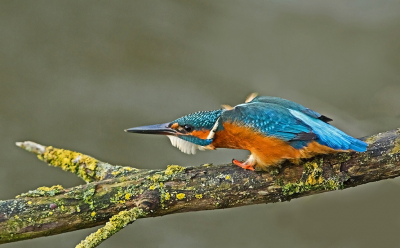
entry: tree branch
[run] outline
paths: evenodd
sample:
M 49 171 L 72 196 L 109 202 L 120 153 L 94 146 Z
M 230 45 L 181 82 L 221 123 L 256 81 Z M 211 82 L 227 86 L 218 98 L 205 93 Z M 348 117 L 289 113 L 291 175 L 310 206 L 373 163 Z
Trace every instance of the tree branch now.
M 287 162 L 268 172 L 253 172 L 228 164 L 215 166 L 206 164 L 198 167 L 184 167 L 173 165 L 164 170 L 140 170 L 127 167 L 115 166 L 102 162 L 83 154 L 66 150 L 43 146 L 30 142 L 16 143 L 20 147 L 37 154 L 40 159 L 52 165 L 74 173 L 90 183 L 65 190 L 61 186 L 43 187 L 23 194 L 12 200 L 0 201 L 0 244 L 21 240 L 52 235 L 95 226 L 103 224 L 114 215 L 120 216 L 122 227 L 137 218 L 153 217 L 182 212 L 227 208 L 256 204 L 286 201 L 303 196 L 352 187 L 370 182 L 396 177 L 400 175 L 400 129 L 370 136 L 365 141 L 371 145 L 365 153 L 347 153 L 319 156 L 294 164 Z M 140 214 L 128 214 L 124 211 L 140 211 Z

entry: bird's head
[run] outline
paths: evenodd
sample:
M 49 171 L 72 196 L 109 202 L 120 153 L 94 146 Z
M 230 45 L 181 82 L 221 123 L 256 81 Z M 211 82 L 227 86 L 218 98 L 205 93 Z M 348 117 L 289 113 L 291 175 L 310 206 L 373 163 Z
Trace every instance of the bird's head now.
M 171 122 L 167 123 L 145 126 L 131 128 L 125 130 L 126 132 L 148 134 L 158 134 L 167 135 L 170 139 L 172 144 L 183 152 L 189 154 L 195 154 L 197 149 L 202 150 L 207 149 L 211 149 L 210 145 L 214 138 L 215 132 L 223 127 L 219 122 L 219 118 L 223 110 L 216 110 L 212 111 L 202 111 L 183 116 Z

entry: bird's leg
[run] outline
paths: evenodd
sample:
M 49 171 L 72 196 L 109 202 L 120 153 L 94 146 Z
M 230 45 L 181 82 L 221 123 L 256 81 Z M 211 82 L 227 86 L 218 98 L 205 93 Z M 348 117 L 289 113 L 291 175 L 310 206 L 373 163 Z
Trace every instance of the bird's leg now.
M 248 163 L 248 160 L 244 162 L 240 162 L 240 161 L 236 159 L 232 159 L 232 163 L 240 167 L 241 167 L 246 170 L 250 170 L 254 171 L 254 164 Z

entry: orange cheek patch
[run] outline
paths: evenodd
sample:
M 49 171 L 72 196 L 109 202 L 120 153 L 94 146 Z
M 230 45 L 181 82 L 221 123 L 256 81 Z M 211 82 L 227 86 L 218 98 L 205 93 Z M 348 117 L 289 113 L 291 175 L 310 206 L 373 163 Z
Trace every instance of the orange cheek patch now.
M 177 124 L 179 123 L 175 123 L 171 125 L 172 130 L 173 129 L 177 129 L 179 125 Z
M 191 133 L 189 134 L 191 135 L 201 139 L 205 139 L 207 138 L 210 131 L 206 130 L 196 130 Z

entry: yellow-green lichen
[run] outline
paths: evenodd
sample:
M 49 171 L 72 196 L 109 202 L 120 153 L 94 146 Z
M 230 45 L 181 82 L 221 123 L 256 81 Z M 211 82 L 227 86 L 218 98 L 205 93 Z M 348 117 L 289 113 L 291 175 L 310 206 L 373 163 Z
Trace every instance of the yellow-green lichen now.
M 317 162 L 313 161 L 314 162 L 308 162 L 304 164 L 304 173 L 308 174 L 307 180 L 306 180 L 305 184 L 308 185 L 314 185 L 318 183 L 322 183 L 323 179 L 321 175 L 323 170 L 322 169 Z
M 152 182 L 155 183 L 164 182 L 162 181 L 167 181 L 168 179 L 169 178 L 161 174 L 156 173 L 156 174 L 151 175 L 153 176 L 148 176 L 147 179 L 148 179 Z
M 231 178 L 231 176 L 230 175 L 226 175 L 225 179 L 228 180 L 232 179 Z
M 96 212 L 94 210 L 91 214 L 92 217 L 95 217 L 96 216 Z
M 220 183 L 220 184 L 218 188 L 218 189 L 222 190 L 226 190 L 231 188 L 231 183 L 227 182 L 224 182 Z
M 372 144 L 377 140 L 378 136 L 379 135 L 375 135 L 373 136 L 372 136 L 366 139 L 365 142 L 368 144 Z
M 60 185 L 54 185 L 56 186 L 49 187 L 45 187 L 45 186 L 37 188 L 36 190 L 33 190 L 26 193 L 22 193 L 21 195 L 16 196 L 16 198 L 25 197 L 30 197 L 49 196 L 53 196 L 62 192 L 65 189 Z M 28 204 L 32 204 L 30 203 L 28 202 Z
M 122 173 L 119 171 L 113 171 L 111 174 L 115 176 L 117 176 Z
M 117 192 L 111 197 L 110 198 L 110 202 L 113 203 L 121 203 L 121 204 L 125 203 L 125 194 L 126 194 L 122 188 L 123 187 L 116 187 L 115 189 Z
M 176 165 L 169 165 L 166 170 L 160 173 L 155 173 L 150 176 L 146 177 L 150 182 L 144 186 L 148 187 L 148 190 L 158 190 L 160 193 L 160 199 L 161 207 L 164 208 L 166 207 L 166 201 L 170 200 L 171 196 L 170 192 L 168 192 L 168 188 L 164 187 L 164 182 L 170 180 L 171 176 L 174 174 L 182 172 L 187 168 Z M 185 198 L 185 194 L 178 194 L 177 196 L 178 200 L 184 199 Z
M 343 153 L 339 153 L 337 157 L 337 161 L 340 163 L 346 162 L 347 161 L 351 159 L 351 157 L 350 153 L 346 152 L 341 152 Z
M 194 196 L 198 199 L 202 199 L 203 197 L 203 195 L 201 194 L 197 194 Z
M 185 198 L 185 194 L 184 193 L 180 193 L 176 195 L 176 198 L 179 200 L 181 200 Z
M 149 190 L 154 190 L 159 188 L 163 188 L 164 185 L 161 181 L 159 184 L 155 183 L 149 186 Z
M 87 182 L 92 182 L 95 175 L 95 171 L 97 167 L 98 160 L 86 155 L 76 152 L 62 149 L 54 148 L 50 146 L 46 148 L 44 155 L 38 155 L 38 158 L 46 162 L 50 165 L 61 168 L 66 171 L 69 171 L 77 175 Z
M 95 185 L 88 184 L 87 186 L 81 186 L 79 187 L 84 187 L 85 189 L 82 194 L 79 194 L 74 191 L 67 192 L 66 195 L 70 196 L 78 200 L 84 200 L 82 201 L 88 204 L 90 209 L 94 209 L 94 198 L 93 198 L 96 192 L 95 187 Z
M 170 198 L 170 192 L 169 194 L 168 192 L 164 194 L 164 198 L 165 200 L 169 200 Z
M 332 178 L 319 180 L 318 183 L 317 183 L 313 185 L 304 183 L 305 182 L 292 183 L 288 183 L 283 186 L 282 189 L 284 195 L 291 195 L 299 193 L 303 193 L 312 190 L 334 190 L 341 189 L 343 186 L 342 182 L 340 182 L 339 178 L 334 177 Z
M 389 154 L 395 154 L 400 152 L 400 138 L 397 138 L 395 141 L 393 149 L 391 150 Z
M 110 202 L 112 203 L 119 204 L 117 203 L 122 204 L 131 199 L 133 195 L 139 194 L 143 193 L 142 189 L 140 190 L 136 190 L 137 186 L 131 186 L 133 185 L 126 187 L 121 187 L 121 186 L 113 188 L 113 194 L 110 198 Z
M 306 192 L 312 190 L 334 190 L 342 188 L 343 185 L 339 178 L 335 176 L 327 179 L 324 179 L 322 175 L 323 170 L 322 167 L 323 161 L 321 160 L 317 161 L 315 160 L 305 163 L 304 166 L 303 177 L 299 182 L 291 183 L 284 184 L 282 187 L 282 191 L 284 195 L 291 195 Z
M 126 211 L 122 211 L 110 218 L 106 225 L 98 230 L 94 233 L 90 234 L 87 238 L 75 247 L 80 248 L 95 247 L 97 246 L 106 239 L 114 234 L 119 231 L 127 225 L 132 222 L 138 218 L 146 215 L 142 209 L 134 208 Z
M 185 167 L 184 167 L 177 165 L 169 165 L 165 171 L 165 173 L 164 171 L 165 175 L 172 175 L 172 174 L 181 172 L 185 170 Z
M 151 176 L 148 176 L 147 179 L 151 181 L 151 184 L 149 184 L 148 189 L 150 190 L 154 190 L 159 189 L 160 191 L 160 193 L 164 193 L 163 190 L 164 184 L 163 182 L 168 180 L 168 177 L 162 174 L 160 174 L 156 173 Z
M 278 186 L 283 186 L 284 184 L 283 180 L 281 178 L 277 178 L 275 181 L 275 184 Z M 266 179 L 267 181 L 269 180 L 267 179 Z
M 131 193 L 126 193 L 125 195 L 125 199 L 128 200 L 129 200 L 132 195 Z
M 274 176 L 278 175 L 280 171 L 279 172 L 279 168 L 276 168 L 275 166 L 275 168 L 271 166 L 269 173 L 273 176 Z
M 160 195 L 161 207 L 164 208 L 165 208 L 165 204 L 164 203 L 169 200 L 170 200 L 171 196 L 169 192 L 167 192 L 163 189 L 160 189 L 161 197 Z
M 112 174 L 112 175 L 116 177 L 122 175 L 126 176 L 130 172 L 135 169 L 131 168 L 132 167 L 114 166 L 113 166 L 114 171 L 110 173 Z

